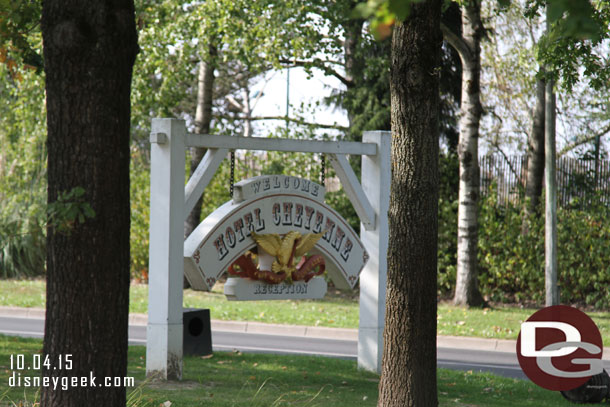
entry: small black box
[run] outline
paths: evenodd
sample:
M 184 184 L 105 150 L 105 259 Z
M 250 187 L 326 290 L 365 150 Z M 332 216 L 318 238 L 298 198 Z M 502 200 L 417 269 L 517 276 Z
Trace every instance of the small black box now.
M 192 355 L 203 356 L 212 354 L 212 339 L 211 332 L 210 309 L 198 309 L 188 308 L 183 310 L 183 355 Z

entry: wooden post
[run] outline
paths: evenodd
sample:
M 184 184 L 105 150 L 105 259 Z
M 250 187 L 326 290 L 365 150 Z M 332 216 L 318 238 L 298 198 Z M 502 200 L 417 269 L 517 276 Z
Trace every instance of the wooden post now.
M 184 264 L 183 222 L 189 208 L 202 192 L 228 149 L 248 149 L 274 151 L 295 151 L 332 154 L 333 162 L 348 190 L 348 194 L 363 219 L 361 239 L 370 257 L 360 276 L 360 320 L 358 350 L 358 367 L 380 372 L 383 347 L 383 329 L 385 313 L 385 295 L 387 275 L 388 219 L 391 173 L 391 133 L 386 131 L 364 132 L 363 143 L 349 142 L 328 142 L 307 140 L 268 139 L 186 134 L 185 122 L 173 119 L 153 119 L 151 137 L 151 191 L 150 214 L 149 291 L 146 369 L 147 375 L 166 380 L 182 378 L 183 331 L 182 316 L 182 295 Z M 188 145 L 211 149 L 207 156 L 185 188 L 185 149 Z M 344 154 L 362 154 L 362 186 L 357 185 L 357 180 L 345 159 Z
M 361 239 L 370 256 L 369 260 L 360 275 L 360 296 L 359 300 L 360 312 L 358 343 L 358 368 L 380 372 L 383 350 L 383 333 L 385 313 L 385 299 L 387 276 L 387 255 L 389 232 L 388 215 L 391 175 L 391 133 L 387 131 L 368 131 L 363 133 L 363 142 L 369 142 L 377 144 L 377 155 L 362 156 L 362 188 L 376 214 L 376 220 L 374 229 L 367 230 L 362 224 L 361 231 Z
M 149 293 L 146 366 L 146 374 L 163 380 L 174 379 L 180 380 L 182 376 L 183 332 L 182 318 L 183 262 L 183 233 L 185 213 L 185 143 L 186 129 L 184 121 L 173 119 L 153 119 L 151 137 L 151 181 L 149 255 Z

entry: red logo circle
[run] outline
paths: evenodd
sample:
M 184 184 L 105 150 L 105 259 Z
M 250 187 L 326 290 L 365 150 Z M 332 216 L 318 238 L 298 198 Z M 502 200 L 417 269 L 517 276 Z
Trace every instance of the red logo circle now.
M 517 343 L 517 356 L 522 369 L 529 379 L 543 388 L 554 391 L 564 391 L 573 389 L 584 384 L 594 375 L 603 371 L 602 362 L 603 345 L 600 331 L 590 317 L 581 311 L 568 306 L 559 305 L 541 309 L 532 315 L 527 321 L 522 324 Z

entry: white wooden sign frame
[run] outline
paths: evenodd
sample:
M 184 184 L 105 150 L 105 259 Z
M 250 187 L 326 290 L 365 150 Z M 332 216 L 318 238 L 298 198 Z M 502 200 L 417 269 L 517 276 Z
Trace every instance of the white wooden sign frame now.
M 325 141 L 187 134 L 184 120 L 157 118 L 152 120 L 151 143 L 151 176 L 149 258 L 149 299 L 147 337 L 146 368 L 147 375 L 163 379 L 182 379 L 183 335 L 183 283 L 184 221 L 207 186 L 230 149 L 322 153 L 326 153 L 362 223 L 361 239 L 370 257 L 360 276 L 360 314 L 358 344 L 358 368 L 380 372 L 383 343 L 388 237 L 388 216 L 391 170 L 390 162 L 391 134 L 386 131 L 364 131 L 363 142 Z M 185 187 L 185 151 L 186 147 L 205 147 L 208 151 Z M 347 159 L 346 154 L 362 155 L 362 186 Z

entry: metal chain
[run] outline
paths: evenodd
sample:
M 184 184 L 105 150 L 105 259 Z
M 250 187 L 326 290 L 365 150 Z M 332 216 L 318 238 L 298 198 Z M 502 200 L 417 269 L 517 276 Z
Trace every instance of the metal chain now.
M 325 156 L 323 153 L 321 156 L 321 186 L 324 187 L 325 185 L 325 177 L 326 163 Z
M 230 153 L 230 195 L 231 199 L 233 197 L 234 187 L 235 166 L 235 153 L 233 149 Z

